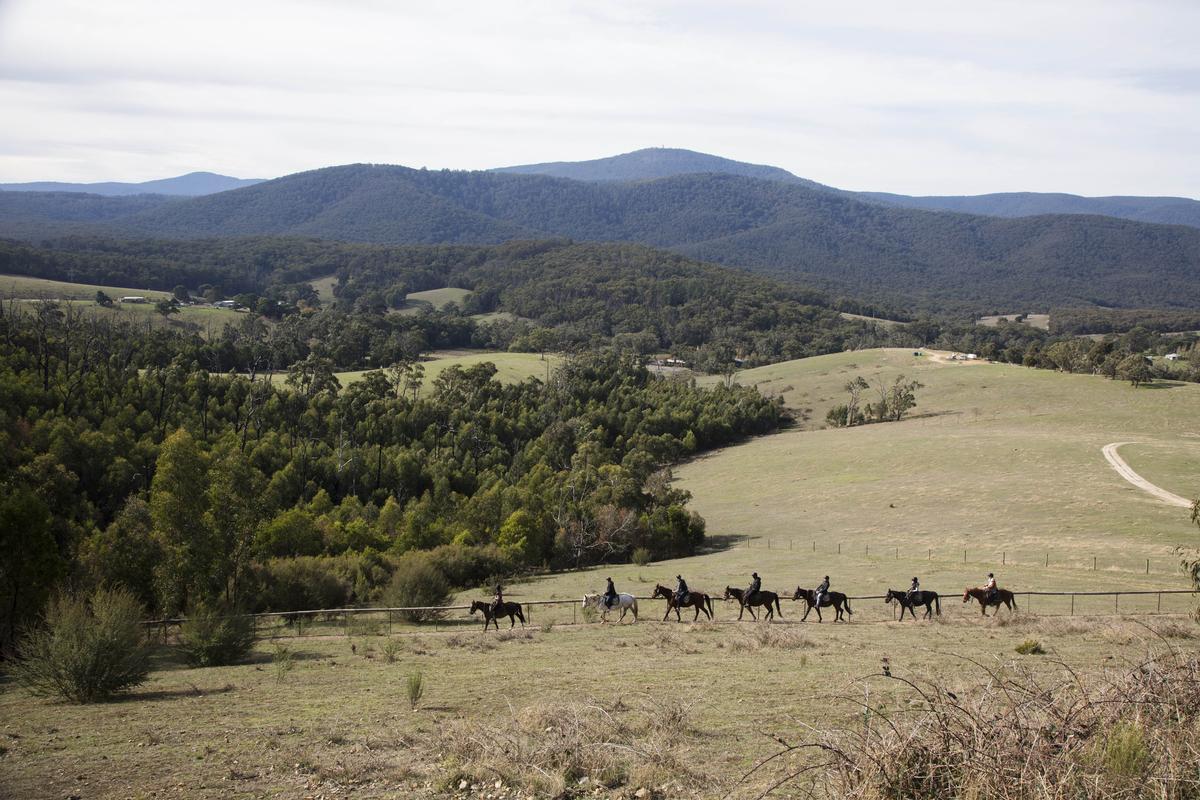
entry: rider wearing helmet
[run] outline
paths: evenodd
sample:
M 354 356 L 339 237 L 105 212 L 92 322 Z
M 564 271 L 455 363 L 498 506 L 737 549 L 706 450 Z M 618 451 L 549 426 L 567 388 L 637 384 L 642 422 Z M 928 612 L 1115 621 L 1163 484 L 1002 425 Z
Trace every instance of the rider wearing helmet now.
M 919 582 L 918 578 L 913 576 L 911 585 L 906 593 L 906 601 L 911 602 L 913 595 L 920 591 Z
M 686 582 L 681 575 L 677 575 L 677 588 L 675 594 L 675 602 L 676 606 L 681 606 L 688 600 L 689 589 Z
M 815 595 L 815 604 L 819 607 L 826 593 L 828 593 L 830 585 L 830 577 L 826 575 L 823 581 L 819 584 L 814 593 Z
M 993 573 L 988 572 L 987 580 L 983 588 L 986 593 L 986 597 L 989 602 L 991 602 L 995 600 L 998 594 L 997 583 Z
M 756 571 L 752 575 L 752 582 L 743 595 L 743 605 L 748 605 L 755 596 L 761 589 L 761 579 Z
M 615 588 L 612 578 L 608 576 L 607 580 L 607 584 L 604 596 L 604 604 L 606 608 L 612 608 L 618 598 L 618 594 Z

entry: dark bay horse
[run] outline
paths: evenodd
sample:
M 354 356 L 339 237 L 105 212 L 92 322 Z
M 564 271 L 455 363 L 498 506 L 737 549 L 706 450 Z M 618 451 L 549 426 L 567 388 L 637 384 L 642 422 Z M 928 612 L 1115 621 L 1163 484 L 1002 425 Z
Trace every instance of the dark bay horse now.
M 793 600 L 805 600 L 807 607 L 801 621 L 805 621 L 810 612 L 815 609 L 818 615 L 818 621 L 822 622 L 821 608 L 832 606 L 836 612 L 835 621 L 849 621 L 844 618 L 843 613 L 852 615 L 848 597 L 844 593 L 831 591 L 824 592 L 820 604 L 815 603 L 816 590 L 797 587 Z
M 1011 611 L 1017 611 L 1017 605 L 1014 593 L 1005 589 L 997 589 L 994 598 L 988 598 L 988 590 L 981 588 L 965 588 L 963 596 L 963 603 L 967 603 L 973 598 L 981 604 L 981 612 L 985 617 L 987 607 L 995 606 L 998 614 L 999 606 L 1003 603 Z
M 470 612 L 472 616 L 478 611 L 482 612 L 484 619 L 484 630 L 486 631 L 490 624 L 495 624 L 497 630 L 499 630 L 497 618 L 507 616 L 510 620 L 510 628 L 515 627 L 515 620 L 519 619 L 524 627 L 526 623 L 520 603 L 504 602 L 499 605 L 494 615 L 490 602 L 476 600 L 471 603 Z
M 710 621 L 714 618 L 712 610 L 712 601 L 710 596 L 701 592 L 689 591 L 686 601 L 677 605 L 675 594 L 672 590 L 662 585 L 656 585 L 651 597 L 656 598 L 660 597 L 666 600 L 667 608 L 663 621 L 667 620 L 670 612 L 674 610 L 677 616 L 677 621 L 681 621 L 679 607 L 692 607 L 694 611 L 694 623 L 698 618 L 699 614 L 702 610 Z
M 742 620 L 744 611 L 749 610 L 753 619 L 758 620 L 752 606 L 764 606 L 766 610 L 765 619 L 770 621 L 777 612 L 781 618 L 782 614 L 778 594 L 765 590 L 758 591 L 749 603 L 743 602 L 744 589 L 726 586 L 723 600 L 735 599 L 740 605 L 738 621 Z
M 910 597 L 903 591 L 889 589 L 884 603 L 896 602 L 901 606 L 900 620 L 902 620 L 906 610 L 910 613 L 915 621 L 915 607 L 923 605 L 925 609 L 924 619 L 930 619 L 933 615 L 933 608 L 936 604 L 937 614 L 941 616 L 939 595 L 935 592 L 926 590 L 915 591 Z

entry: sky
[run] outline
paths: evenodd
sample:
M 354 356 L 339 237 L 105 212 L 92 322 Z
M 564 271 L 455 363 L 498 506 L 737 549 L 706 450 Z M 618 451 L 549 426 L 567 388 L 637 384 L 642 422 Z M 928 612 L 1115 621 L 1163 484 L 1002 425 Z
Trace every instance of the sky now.
M 840 188 L 922 194 L 971 194 L 1001 191 L 1060 191 L 1091 195 L 1200 195 L 1200 2 L 1077 0 L 985 2 L 641 2 L 317 0 L 0 0 L 0 182 L 148 180 L 202 169 L 242 177 L 271 177 L 334 164 L 365 162 L 462 169 L 601 157 L 652 146 L 680 147 L 773 166 Z

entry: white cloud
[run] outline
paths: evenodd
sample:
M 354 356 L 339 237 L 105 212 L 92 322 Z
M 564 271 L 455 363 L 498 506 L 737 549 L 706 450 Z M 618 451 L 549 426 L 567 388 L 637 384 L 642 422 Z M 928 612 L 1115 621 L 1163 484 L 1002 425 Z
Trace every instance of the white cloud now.
M 967 193 L 1021 190 L 1200 195 L 1200 161 L 1193 156 L 1200 128 L 1199 6 L 1166 2 L 869 3 L 501 2 L 411 3 L 308 0 L 211 0 L 205 3 L 135 0 L 0 0 L 0 180 L 139 180 L 203 168 L 243 176 L 271 176 L 329 164 L 366 161 L 474 169 L 530 161 L 592 158 L 654 145 L 681 146 L 778 166 L 834 186 L 918 193 Z

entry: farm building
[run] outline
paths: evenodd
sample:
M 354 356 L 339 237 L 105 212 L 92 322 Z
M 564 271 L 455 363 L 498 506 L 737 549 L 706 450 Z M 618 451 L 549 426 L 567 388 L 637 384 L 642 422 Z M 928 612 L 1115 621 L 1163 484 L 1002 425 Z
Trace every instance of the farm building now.
M 124 296 L 120 298 L 120 303 L 142 304 L 149 302 L 145 296 Z

